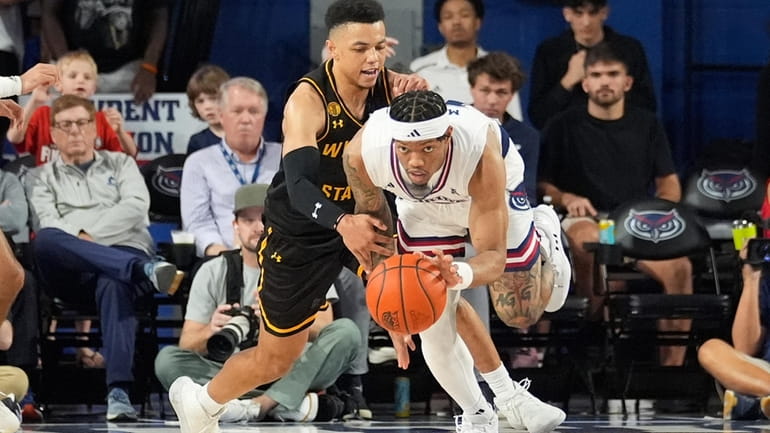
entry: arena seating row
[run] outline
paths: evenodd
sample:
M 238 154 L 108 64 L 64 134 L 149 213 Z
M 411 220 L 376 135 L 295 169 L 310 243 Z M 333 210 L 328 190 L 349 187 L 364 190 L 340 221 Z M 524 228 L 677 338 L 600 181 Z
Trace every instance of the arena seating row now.
M 686 183 L 683 203 L 675 204 L 654 200 L 628 206 L 615 212 L 617 245 L 611 247 L 597 244 L 598 262 L 597 273 L 604 281 L 615 278 L 636 278 L 622 258 L 659 258 L 687 255 L 691 257 L 696 271 L 696 295 L 662 295 L 645 279 L 629 284 L 630 292 L 614 293 L 603 289 L 609 314 L 606 321 L 598 324 L 587 321 L 588 303 L 585 298 L 570 296 L 564 308 L 543 318 L 550 322 L 549 330 L 540 332 L 516 333 L 493 319 L 492 336 L 500 350 L 519 347 L 541 347 L 547 350 L 543 367 L 512 371 L 514 378 L 533 377 L 532 388 L 535 394 L 552 401 L 560 401 L 567 407 L 572 393 L 585 392 L 592 398 L 675 398 L 695 394 L 703 405 L 712 383 L 697 364 L 694 349 L 711 336 L 725 336 L 732 319 L 736 278 L 738 266 L 729 231 L 731 221 L 759 208 L 765 188 L 752 174 L 740 167 L 721 170 L 704 170 L 693 175 Z M 83 371 L 67 360 L 67 348 L 79 346 L 99 347 L 98 321 L 91 308 L 58 303 L 52 315 L 61 323 L 54 334 L 44 330 L 41 336 L 42 382 L 39 399 L 45 403 L 100 403 L 106 393 L 100 371 Z M 150 393 L 160 391 L 152 369 L 152 362 L 160 345 L 176 343 L 186 301 L 184 289 L 173 297 L 157 296 L 141 309 L 136 368 L 137 384 L 133 398 L 137 402 L 148 402 Z M 179 191 L 184 155 L 166 155 L 143 165 L 141 169 L 151 196 L 151 231 L 161 252 L 173 259 L 174 251 L 170 244 L 170 231 L 180 226 Z M 679 215 L 687 226 L 682 238 L 669 241 L 637 238 L 623 224 L 631 211 L 653 211 Z M 655 347 L 661 344 L 685 344 L 690 348 L 685 366 L 667 369 L 655 368 Z M 662 335 L 653 324 L 663 318 L 690 318 L 694 320 L 692 331 L 681 335 Z M 94 320 L 93 333 L 87 336 L 75 334 L 67 323 L 83 316 Z M 399 372 L 387 365 L 373 370 L 369 384 L 390 382 Z M 435 383 L 429 380 L 413 382 L 413 399 L 428 400 Z M 23 178 L 32 163 L 32 159 L 20 158 L 3 167 Z M 737 189 L 753 182 L 754 188 L 747 195 Z M 95 388 L 90 393 L 82 384 Z M 83 391 L 73 395 L 72 388 Z

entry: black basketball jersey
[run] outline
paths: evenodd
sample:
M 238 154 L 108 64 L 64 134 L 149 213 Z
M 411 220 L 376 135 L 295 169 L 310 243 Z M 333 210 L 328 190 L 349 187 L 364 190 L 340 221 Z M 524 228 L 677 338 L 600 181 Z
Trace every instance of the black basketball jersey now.
M 312 179 L 325 196 L 346 212 L 353 213 L 355 203 L 343 169 L 342 158 L 344 148 L 366 121 L 370 113 L 378 109 L 389 105 L 391 98 L 386 69 L 381 72 L 374 87 L 369 90 L 363 119 L 356 118 L 346 105 L 338 93 L 336 83 L 332 73 L 332 60 L 329 60 L 300 79 L 293 87 L 305 82 L 312 86 L 321 98 L 326 109 L 326 124 L 324 130 L 315 137 L 320 154 L 320 165 L 318 179 Z M 285 236 L 298 236 L 308 239 L 327 239 L 335 237 L 336 233 L 318 224 L 293 208 L 289 200 L 282 163 L 273 180 L 267 194 L 265 216 L 268 223 L 279 230 Z

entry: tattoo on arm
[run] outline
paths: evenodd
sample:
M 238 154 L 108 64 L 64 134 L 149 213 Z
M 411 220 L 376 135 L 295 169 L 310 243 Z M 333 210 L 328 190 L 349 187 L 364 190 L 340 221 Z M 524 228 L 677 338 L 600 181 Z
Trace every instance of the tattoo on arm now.
M 356 203 L 355 208 L 355 213 L 366 213 L 382 221 L 388 228 L 381 233 L 391 237 L 395 234 L 394 221 L 386 199 L 382 189 L 367 181 L 363 181 L 361 177 L 361 170 L 350 163 L 350 155 L 345 154 L 343 157 L 343 165 L 347 178 L 349 186 L 353 194 Z M 374 254 L 372 258 L 375 266 L 388 257 L 377 254 Z

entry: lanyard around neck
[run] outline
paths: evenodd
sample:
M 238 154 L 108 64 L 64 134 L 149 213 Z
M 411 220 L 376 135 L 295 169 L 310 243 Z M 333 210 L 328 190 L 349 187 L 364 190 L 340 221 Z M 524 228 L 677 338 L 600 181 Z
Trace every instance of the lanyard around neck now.
M 241 185 L 246 185 L 247 183 L 239 171 L 238 166 L 232 155 L 228 153 L 223 143 L 220 141 L 219 146 L 221 151 L 225 159 L 234 175 Z M 256 165 L 250 183 L 255 183 L 258 177 L 260 169 L 260 163 L 265 151 L 264 140 L 260 145 L 256 161 Z

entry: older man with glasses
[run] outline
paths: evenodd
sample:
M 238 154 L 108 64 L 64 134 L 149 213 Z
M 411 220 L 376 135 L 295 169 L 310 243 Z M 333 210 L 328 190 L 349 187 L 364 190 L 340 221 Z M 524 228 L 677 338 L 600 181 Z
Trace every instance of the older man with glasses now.
M 133 382 L 132 372 L 137 321 L 134 309 L 135 300 L 151 295 L 153 291 L 167 292 L 174 283 L 176 272 L 174 265 L 154 258 L 152 240 L 148 230 L 149 194 L 135 161 L 127 154 L 95 150 L 96 129 L 94 124 L 95 108 L 87 99 L 72 95 L 63 95 L 53 103 L 51 111 L 52 138 L 59 151 L 57 158 L 35 170 L 27 186 L 37 236 L 33 246 L 41 285 L 53 295 L 69 302 L 95 303 L 100 316 L 108 391 L 107 420 L 134 420 L 138 417 L 127 395 Z

